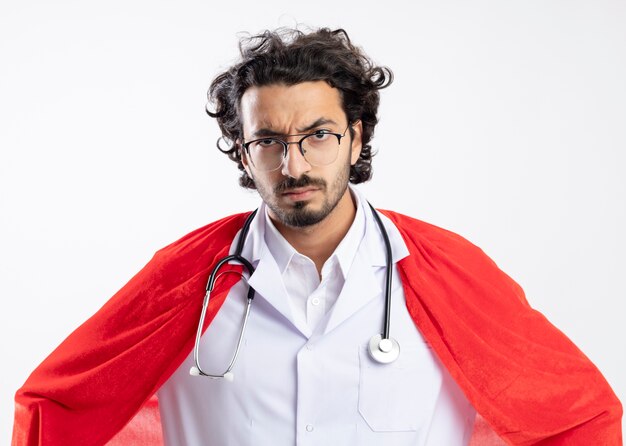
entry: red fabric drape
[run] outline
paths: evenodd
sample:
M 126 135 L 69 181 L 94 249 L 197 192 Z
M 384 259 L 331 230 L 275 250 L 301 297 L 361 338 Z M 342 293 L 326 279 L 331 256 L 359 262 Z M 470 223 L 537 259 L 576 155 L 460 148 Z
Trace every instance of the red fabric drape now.
M 586 444 L 621 445 L 621 405 L 596 367 L 557 329 L 528 305 L 520 287 L 497 267 L 482 251 L 458 235 L 400 214 L 383 211 L 398 226 L 411 254 L 399 263 L 408 309 L 418 328 L 487 424 L 507 443 L 521 445 L 544 445 Z M 228 250 L 246 215 L 239 214 L 205 226 L 163 249 L 100 310 L 76 330 L 35 370 L 17 393 L 13 445 L 103 445 L 116 436 L 146 433 L 149 425 L 160 432 L 158 417 L 143 414 L 133 419 L 142 407 L 149 412 L 157 407 L 148 401 L 191 351 L 207 278 L 211 268 Z M 215 288 L 207 315 L 207 326 L 213 318 L 238 277 L 229 273 Z M 476 435 L 488 435 L 488 429 L 476 429 Z

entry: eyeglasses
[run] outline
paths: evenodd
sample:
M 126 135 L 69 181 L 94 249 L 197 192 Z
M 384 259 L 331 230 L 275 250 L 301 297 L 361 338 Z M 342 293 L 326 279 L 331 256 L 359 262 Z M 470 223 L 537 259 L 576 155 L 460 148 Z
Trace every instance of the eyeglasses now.
M 242 145 L 252 164 L 256 169 L 266 172 L 273 171 L 281 167 L 286 156 L 290 144 L 297 144 L 302 155 L 307 162 L 312 166 L 323 166 L 332 164 L 337 158 L 341 141 L 351 124 L 348 125 L 342 134 L 330 132 L 326 130 L 319 130 L 309 134 L 284 135 L 283 138 L 290 137 L 303 136 L 299 141 L 288 142 L 283 139 L 275 137 L 267 137 L 243 143 Z

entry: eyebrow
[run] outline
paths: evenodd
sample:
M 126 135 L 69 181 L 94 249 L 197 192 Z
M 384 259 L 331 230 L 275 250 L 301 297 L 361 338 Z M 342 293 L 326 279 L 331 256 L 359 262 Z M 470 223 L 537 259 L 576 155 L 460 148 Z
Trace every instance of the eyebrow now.
M 337 125 L 337 122 L 331 119 L 322 117 L 318 119 L 311 124 L 303 127 L 295 129 L 301 134 L 309 131 L 313 129 L 324 125 L 331 124 Z M 252 138 L 256 138 L 270 136 L 290 136 L 281 133 L 280 131 L 273 130 L 269 127 L 265 128 L 262 128 L 256 131 L 252 134 Z

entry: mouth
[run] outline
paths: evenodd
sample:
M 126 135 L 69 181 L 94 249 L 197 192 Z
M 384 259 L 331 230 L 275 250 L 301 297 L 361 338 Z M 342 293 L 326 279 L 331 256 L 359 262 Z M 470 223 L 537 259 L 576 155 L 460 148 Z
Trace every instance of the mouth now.
M 320 190 L 319 188 L 315 187 L 304 187 L 302 188 L 297 188 L 291 189 L 284 191 L 281 195 L 291 201 L 303 201 L 308 199 L 312 197 L 314 193 Z

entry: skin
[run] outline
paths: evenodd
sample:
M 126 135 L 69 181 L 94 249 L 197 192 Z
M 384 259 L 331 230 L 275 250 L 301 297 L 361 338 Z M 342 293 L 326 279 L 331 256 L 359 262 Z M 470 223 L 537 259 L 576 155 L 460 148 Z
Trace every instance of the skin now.
M 353 222 L 357 210 L 347 187 L 349 179 L 349 168 L 358 160 L 362 147 L 361 137 L 362 129 L 361 122 L 353 123 L 353 138 L 349 130 L 341 141 L 338 158 L 332 164 L 324 166 L 311 166 L 301 154 L 296 144 L 291 144 L 281 167 L 275 171 L 265 172 L 256 170 L 243 151 L 242 161 L 247 173 L 254 181 L 260 196 L 268 206 L 270 218 L 278 230 L 297 251 L 313 260 L 319 273 L 323 265 L 344 237 Z M 281 84 L 248 88 L 240 100 L 240 111 L 243 128 L 244 140 L 248 141 L 270 135 L 289 135 L 309 133 L 322 129 L 342 134 L 349 123 L 341 104 L 340 92 L 323 81 L 314 81 L 288 86 Z M 286 141 L 297 141 L 300 137 L 288 137 Z

